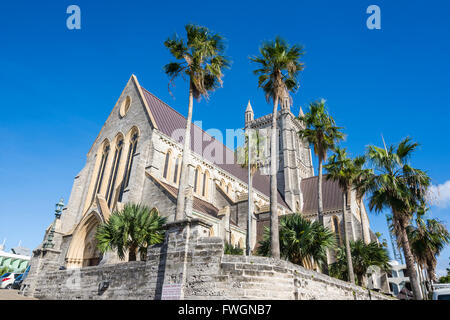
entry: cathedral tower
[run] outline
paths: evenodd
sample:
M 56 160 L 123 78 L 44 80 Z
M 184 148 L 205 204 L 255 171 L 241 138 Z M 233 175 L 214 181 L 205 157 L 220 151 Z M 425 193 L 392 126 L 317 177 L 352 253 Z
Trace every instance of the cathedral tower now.
M 277 142 L 278 158 L 277 185 L 279 191 L 287 203 L 293 211 L 301 212 L 302 208 L 303 200 L 301 188 L 301 179 L 314 176 L 311 154 L 309 146 L 298 137 L 298 131 L 305 126 L 294 116 L 290 109 L 290 102 L 284 98 L 281 102 L 277 117 L 277 128 L 279 139 Z M 249 103 L 245 112 L 245 126 L 254 129 L 267 129 L 267 142 L 270 146 L 270 131 L 272 120 L 271 114 L 255 119 L 253 111 Z

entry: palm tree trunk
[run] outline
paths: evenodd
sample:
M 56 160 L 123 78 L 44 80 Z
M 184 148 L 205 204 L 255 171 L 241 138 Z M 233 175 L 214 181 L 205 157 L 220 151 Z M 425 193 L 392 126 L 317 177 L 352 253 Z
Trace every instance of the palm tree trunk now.
M 433 283 L 436 283 L 437 281 L 435 269 L 436 269 L 436 262 L 430 262 L 430 265 L 428 270 L 429 270 L 430 277 Z
M 429 269 L 427 265 L 425 265 L 425 275 L 426 287 L 428 292 L 432 291 L 431 280 L 429 273 Z
M 357 277 L 358 281 L 358 285 L 361 286 L 363 286 L 363 276 L 362 274 L 358 274 Z
M 324 224 L 323 217 L 323 209 L 322 190 L 322 182 L 323 178 L 322 174 L 323 160 L 321 156 L 319 154 L 318 158 L 319 162 L 318 169 L 318 220 L 322 225 Z
M 361 238 L 364 244 L 365 243 L 366 243 L 365 235 L 364 231 L 365 227 L 365 219 L 362 212 L 363 205 L 363 201 L 361 196 L 360 203 L 360 212 L 361 230 Z
M 427 292 L 424 281 L 423 276 L 423 270 L 421 266 L 419 265 L 418 264 L 419 275 L 420 287 L 421 285 L 424 300 L 427 300 Z
M 136 253 L 137 247 L 135 246 L 130 246 L 129 251 L 129 257 L 128 261 L 136 261 Z
M 349 279 L 352 284 L 355 284 L 355 276 L 353 268 L 353 264 L 351 254 L 350 242 L 349 240 L 347 223 L 346 214 L 347 210 L 346 202 L 347 190 L 343 190 L 343 216 L 344 232 L 346 251 L 347 262 Z
M 190 151 L 190 147 L 191 133 L 190 135 L 193 107 L 193 91 L 192 84 L 190 84 L 189 93 L 189 99 L 188 114 L 186 124 L 185 135 L 184 140 L 183 155 L 181 164 L 180 179 L 177 198 L 177 205 L 176 209 L 175 220 L 182 220 L 185 215 L 185 202 L 186 190 L 188 186 L 188 168 Z
M 280 258 L 279 233 L 278 221 L 277 190 L 277 160 L 278 156 L 277 151 L 277 139 L 278 141 L 277 132 L 277 116 L 278 100 L 278 96 L 275 96 L 272 117 L 271 145 L 271 149 L 270 184 L 270 200 L 271 222 L 270 226 L 271 240 L 271 252 L 273 258 Z
M 318 169 L 318 222 L 324 226 L 323 208 L 322 189 L 322 185 L 323 177 L 322 173 L 323 169 L 323 160 L 319 153 L 318 158 L 319 162 Z M 329 272 L 327 263 L 326 265 L 325 263 L 322 268 L 322 272 L 327 275 L 328 275 Z M 328 248 L 326 253 L 327 257 L 327 261 L 330 254 Z
M 406 231 L 406 228 L 402 225 L 400 225 L 400 233 L 402 246 L 406 262 L 406 265 L 415 301 L 416 300 L 422 300 L 422 297 L 417 279 L 416 271 L 414 265 L 414 258 L 410 246 Z
M 247 239 L 246 250 L 246 255 L 249 256 L 251 255 L 251 233 L 253 210 L 253 198 L 252 181 L 252 177 L 250 161 L 250 142 L 249 145 L 249 149 L 248 154 L 249 160 L 248 171 L 249 169 L 248 178 L 248 215 L 247 230 L 247 234 L 246 241 Z

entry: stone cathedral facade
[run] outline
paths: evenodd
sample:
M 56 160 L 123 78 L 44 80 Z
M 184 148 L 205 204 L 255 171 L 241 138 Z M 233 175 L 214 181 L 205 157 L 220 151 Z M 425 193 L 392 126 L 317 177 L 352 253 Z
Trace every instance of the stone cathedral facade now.
M 115 263 L 120 260 L 112 253 L 102 256 L 96 248 L 95 232 L 98 225 L 107 220 L 113 211 L 122 208 L 126 202 L 140 203 L 157 208 L 161 215 L 167 216 L 169 222 L 174 220 L 182 153 L 182 142 L 186 120 L 182 115 L 141 86 L 134 74 L 129 80 L 115 105 L 87 154 L 86 164 L 75 178 L 69 201 L 60 218 L 46 231 L 44 243 L 53 227 L 52 264 L 69 269 Z M 211 226 L 203 235 L 219 237 L 236 246 L 245 247 L 248 201 L 247 170 L 235 162 L 235 153 L 193 123 L 191 130 L 191 161 L 188 174 L 191 193 L 187 194 L 186 216 L 203 220 Z M 278 214 L 283 215 L 298 212 L 313 220 L 317 214 L 317 178 L 314 174 L 311 151 L 308 145 L 299 139 L 297 133 L 304 125 L 296 119 L 287 104 L 282 104 L 278 117 L 279 138 L 278 193 Z M 269 205 L 270 187 L 269 176 L 257 172 L 253 179 L 253 197 L 252 250 L 256 247 L 262 236 L 264 226 L 268 226 L 270 219 Z M 323 179 L 324 224 L 334 231 L 341 244 L 343 231 L 342 218 L 343 199 L 341 190 L 336 183 Z M 351 240 L 362 238 L 366 241 L 377 241 L 370 229 L 367 214 L 363 203 L 353 192 L 348 196 L 347 211 Z M 263 129 L 271 127 L 271 114 L 255 119 L 250 101 L 243 115 L 245 128 Z M 42 243 L 34 252 L 35 264 L 43 247 Z

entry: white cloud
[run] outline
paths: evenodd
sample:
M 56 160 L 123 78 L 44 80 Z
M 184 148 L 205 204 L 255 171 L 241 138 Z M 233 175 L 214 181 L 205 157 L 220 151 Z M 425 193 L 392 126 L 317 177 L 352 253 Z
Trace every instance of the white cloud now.
M 449 206 L 450 206 L 450 180 L 449 180 L 445 182 L 445 183 L 437 185 L 432 185 L 429 189 L 429 194 L 430 202 L 434 205 L 441 208 L 445 208 Z

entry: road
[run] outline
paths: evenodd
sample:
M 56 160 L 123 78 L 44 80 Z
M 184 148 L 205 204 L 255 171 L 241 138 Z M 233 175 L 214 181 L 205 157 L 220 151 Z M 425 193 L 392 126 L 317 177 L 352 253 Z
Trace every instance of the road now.
M 0 300 L 37 300 L 37 299 L 29 297 L 24 297 L 23 295 L 19 295 L 17 290 L 0 289 Z

